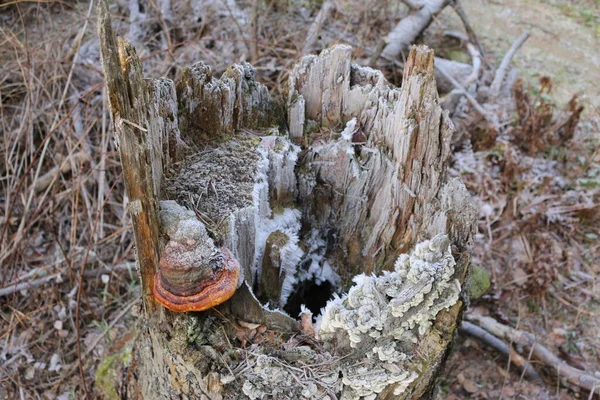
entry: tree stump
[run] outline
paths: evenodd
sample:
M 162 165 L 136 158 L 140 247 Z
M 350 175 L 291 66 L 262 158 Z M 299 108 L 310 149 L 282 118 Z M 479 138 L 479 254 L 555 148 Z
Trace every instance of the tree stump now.
M 351 48 L 341 45 L 301 59 L 290 74 L 287 105 L 275 104 L 249 64 L 233 65 L 217 80 L 210 67 L 200 62 L 185 70 L 177 84 L 169 79 L 144 79 L 136 51 L 113 33 L 106 4 L 101 2 L 99 26 L 104 71 L 135 236 L 144 307 L 135 355 L 136 384 L 128 386 L 129 397 L 211 399 L 415 399 L 431 397 L 467 298 L 464 292 L 476 211 L 465 188 L 458 180 L 447 180 L 446 170 L 453 128 L 448 116 L 440 108 L 433 71 L 434 53 L 425 47 L 413 47 L 405 64 L 402 88 L 391 87 L 380 72 L 351 64 Z M 172 312 L 157 302 L 157 286 L 168 295 L 182 291 L 171 306 L 184 311 L 197 301 L 208 305 L 206 311 Z M 234 295 L 225 294 L 224 277 L 233 282 Z

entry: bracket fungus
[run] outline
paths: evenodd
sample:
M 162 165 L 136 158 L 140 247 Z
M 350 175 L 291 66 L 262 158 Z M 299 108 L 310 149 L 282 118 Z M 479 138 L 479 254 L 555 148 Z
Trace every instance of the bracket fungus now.
M 197 220 L 194 212 L 186 209 L 173 201 L 162 201 L 160 214 L 163 231 L 169 238 L 160 260 L 159 269 L 154 278 L 153 293 L 156 300 L 165 307 L 176 312 L 203 311 L 220 304 L 231 298 L 237 289 L 240 278 L 240 264 L 226 247 L 217 248 L 207 233 L 203 223 Z

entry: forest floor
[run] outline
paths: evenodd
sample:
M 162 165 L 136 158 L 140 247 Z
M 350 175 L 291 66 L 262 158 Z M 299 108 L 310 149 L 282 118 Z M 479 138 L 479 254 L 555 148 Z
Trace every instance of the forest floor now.
M 544 75 L 552 78 L 552 90 L 547 96 L 557 105 L 564 106 L 574 94 L 579 94 L 586 104 L 584 121 L 580 122 L 579 142 L 566 159 L 585 157 L 590 145 L 596 148 L 587 154 L 591 156 L 595 165 L 586 170 L 568 167 L 563 169 L 562 177 L 577 186 L 576 181 L 590 173 L 596 176 L 599 161 L 598 152 L 600 105 L 600 1 L 514 0 L 465 0 L 463 5 L 480 40 L 499 59 L 523 31 L 531 32 L 531 36 L 515 58 L 514 65 L 523 79 L 532 87 L 539 87 L 539 79 Z M 600 311 L 598 279 L 600 275 L 600 261 L 598 247 L 598 236 L 600 229 L 597 218 L 590 224 L 580 218 L 570 233 L 560 236 L 560 248 L 566 253 L 575 253 L 592 279 L 585 283 L 577 279 L 568 279 L 569 257 L 561 258 L 555 266 L 562 271 L 557 274 L 551 288 L 540 296 L 528 290 L 522 276 L 542 274 L 543 267 L 539 257 L 534 256 L 532 262 L 538 265 L 525 272 L 500 254 L 503 248 L 497 241 L 511 240 L 501 228 L 522 219 L 526 223 L 527 216 L 517 213 L 508 216 L 508 222 L 498 221 L 507 217 L 506 212 L 495 221 L 481 220 L 480 229 L 488 244 L 477 243 L 480 254 L 494 252 L 491 257 L 482 256 L 482 267 L 498 275 L 493 287 L 494 294 L 472 305 L 477 311 L 510 321 L 512 325 L 533 333 L 546 345 L 575 365 L 597 370 L 600 362 Z M 560 387 L 555 381 L 554 387 L 529 382 L 493 350 L 465 336 L 459 338 L 457 348 L 448 363 L 446 383 L 437 399 L 477 398 L 482 399 L 557 399 L 586 398 L 586 394 L 573 393 Z M 438 16 L 445 29 L 460 29 L 460 22 L 449 8 Z M 536 233 L 519 226 L 529 240 L 544 229 L 533 228 Z M 538 196 L 548 195 L 551 191 L 548 187 L 538 189 Z M 499 226 L 498 232 L 486 233 L 489 227 Z M 542 159 L 556 159 L 549 150 Z M 566 190 L 553 195 L 567 197 Z M 548 230 L 554 234 L 561 230 L 554 227 Z M 513 230 L 513 237 L 524 238 Z M 515 247 L 515 240 L 507 246 Z
M 593 115 L 600 107 L 600 50 L 600 2 L 596 0 L 565 1 L 555 0 L 468 0 L 462 2 L 474 28 L 486 46 L 496 54 L 504 54 L 521 32 L 528 31 L 532 34 L 514 62 L 521 75 L 531 84 L 536 84 L 540 77 L 546 75 L 552 77 L 553 85 L 551 97 L 561 104 L 566 104 L 575 93 L 580 94 L 584 100 L 588 102 L 587 115 Z M 443 23 L 456 28 L 460 27 L 459 22 L 446 10 L 440 17 Z
M 0 5 L 0 162 L 0 398 L 32 398 L 57 399 L 109 397 L 112 389 L 111 362 L 130 357 L 139 296 L 130 223 L 127 218 L 118 158 L 113 141 L 97 48 L 94 6 L 72 2 L 11 2 Z M 539 341 L 569 363 L 587 371 L 600 371 L 600 212 L 600 4 L 599 0 L 462 0 L 493 71 L 512 42 L 526 29 L 533 34 L 513 59 L 534 112 L 548 104 L 554 122 L 569 115 L 564 109 L 574 93 L 579 95 L 585 110 L 572 139 L 558 144 L 542 143 L 538 149 L 523 150 L 515 135 L 523 118 L 515 117 L 506 142 L 487 141 L 489 132 L 473 124 L 467 129 L 471 147 L 456 149 L 452 171 L 460 176 L 482 208 L 473 260 L 493 277 L 490 292 L 471 304 L 470 312 L 489 315 L 506 324 L 533 333 Z M 119 33 L 138 40 L 147 76 L 178 76 L 182 67 L 201 59 L 221 73 L 229 63 L 250 59 L 244 40 L 239 38 L 239 25 L 231 23 L 232 11 L 211 17 L 211 25 L 198 19 L 193 29 L 183 25 L 162 36 L 162 22 L 152 21 L 152 36 L 132 29 L 126 1 L 117 1 L 110 9 Z M 541 368 L 542 382 L 529 382 L 502 356 L 472 338 L 459 335 L 437 397 L 441 399 L 567 399 L 588 397 Z M 304 6 L 270 1 L 261 2 L 257 66 L 258 80 L 266 84 L 275 98 L 280 97 L 287 70 L 302 54 L 302 42 L 321 2 L 306 2 Z M 368 63 L 371 51 L 399 18 L 396 2 L 374 0 L 350 3 L 338 0 L 338 11 L 324 28 L 317 48 L 339 43 L 354 44 L 357 63 Z M 449 6 L 436 19 L 421 40 L 426 43 L 445 30 L 463 30 L 459 20 Z M 466 51 L 435 49 L 458 61 L 471 62 Z M 382 65 L 390 82 L 397 83 L 399 74 L 391 65 Z M 552 90 L 539 84 L 542 76 L 552 77 Z M 21 282 L 31 285 L 12 290 Z

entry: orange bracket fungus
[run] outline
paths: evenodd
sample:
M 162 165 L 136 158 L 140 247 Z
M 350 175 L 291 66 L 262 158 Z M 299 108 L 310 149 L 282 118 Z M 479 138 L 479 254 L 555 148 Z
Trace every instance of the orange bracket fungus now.
M 172 201 L 162 201 L 160 214 L 162 229 L 168 240 L 160 260 L 159 269 L 154 278 L 153 293 L 156 300 L 165 307 L 176 312 L 203 311 L 225 302 L 233 296 L 240 280 L 240 264 L 226 247 L 217 248 L 207 233 L 203 224 L 197 220 L 194 213 Z

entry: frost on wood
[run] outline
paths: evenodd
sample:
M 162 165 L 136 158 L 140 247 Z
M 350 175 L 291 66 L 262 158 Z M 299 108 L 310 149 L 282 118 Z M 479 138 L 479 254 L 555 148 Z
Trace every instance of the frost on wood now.
M 339 331 L 345 332 L 349 338 L 351 347 L 355 348 L 366 336 L 387 340 L 418 339 L 411 331 L 415 330 L 420 335 L 425 334 L 439 311 L 455 304 L 460 293 L 460 283 L 453 277 L 455 262 L 450 251 L 448 238 L 444 235 L 439 235 L 431 240 L 419 243 L 412 254 L 400 256 L 396 262 L 394 271 L 386 271 L 379 277 L 360 275 L 354 278 L 355 284 L 344 297 L 335 299 L 327 304 L 321 322 L 319 332 L 322 338 L 327 338 Z
M 420 347 L 417 343 L 429 335 L 433 323 L 439 312 L 455 305 L 458 301 L 461 288 L 456 276 L 455 261 L 450 250 L 450 241 L 446 235 L 437 235 L 432 239 L 419 243 L 411 254 L 403 254 L 397 259 L 394 271 L 388 271 L 377 277 L 362 275 L 355 277 L 355 284 L 346 295 L 336 298 L 328 303 L 318 324 L 317 335 L 327 343 L 336 343 L 326 351 L 318 352 L 307 346 L 295 347 L 293 352 L 287 353 L 283 359 L 265 355 L 255 355 L 246 361 L 249 370 L 244 375 L 242 392 L 251 399 L 276 398 L 288 399 L 307 398 L 330 398 L 327 393 L 341 393 L 341 399 L 374 399 L 387 388 L 392 387 L 391 394 L 399 397 L 423 372 L 424 358 L 419 353 Z M 326 362 L 328 367 L 327 372 L 302 366 L 311 364 L 320 365 Z M 309 380 L 302 374 L 304 384 L 296 384 L 298 371 L 309 375 Z
M 255 81 L 255 71 L 247 64 L 233 65 L 217 80 L 208 66 L 199 62 L 183 72 L 181 80 L 144 80 L 135 51 L 123 43 L 117 48 L 105 4 L 100 12 L 101 42 L 113 118 L 117 127 L 125 177 L 142 274 L 154 273 L 158 255 L 165 256 L 176 243 L 193 242 L 201 247 L 183 255 L 194 260 L 210 260 L 215 247 L 227 247 L 243 268 L 245 277 L 231 299 L 204 313 L 175 314 L 158 307 L 147 307 L 138 342 L 140 388 L 146 398 L 241 398 L 403 399 L 427 397 L 443 361 L 464 302 L 459 297 L 469 261 L 468 252 L 476 214 L 462 183 L 445 177 L 452 127 L 439 105 L 433 71 L 433 53 L 425 48 L 414 48 L 407 59 L 402 88 L 391 87 L 380 72 L 351 64 L 351 48 L 339 45 L 316 56 L 304 57 L 290 73 L 287 110 L 289 134 L 264 86 Z M 305 283 L 329 283 L 338 296 L 329 302 L 315 330 L 304 307 L 302 324 L 279 311 L 266 309 L 284 307 Z
M 465 188 L 446 181 L 446 167 L 453 127 L 448 115 L 441 110 L 433 73 L 434 52 L 423 48 L 412 52 L 406 63 L 402 87 L 398 89 L 390 86 L 379 71 L 352 65 L 350 61 L 351 49 L 347 46 L 336 46 L 323 52 L 320 56 L 307 56 L 300 61 L 290 76 L 289 115 L 300 116 L 297 125 L 290 124 L 292 138 L 300 138 L 309 145 L 299 161 L 303 168 L 299 172 L 299 202 L 313 221 L 313 228 L 320 230 L 322 238 L 332 231 L 339 237 L 340 253 L 349 271 L 338 272 L 355 274 L 391 268 L 398 255 L 407 251 L 417 242 L 452 229 L 448 221 L 449 214 L 455 214 L 453 201 L 468 197 Z M 463 204 L 463 212 L 455 223 L 463 231 L 470 231 L 473 206 Z M 441 207 L 442 193 L 453 191 L 452 200 Z
M 366 354 L 367 359 L 377 359 L 384 364 L 374 370 L 368 367 L 342 368 L 343 382 L 350 397 L 368 397 L 380 392 L 391 384 L 397 384 L 393 393 L 398 396 L 418 375 L 418 371 L 405 369 L 405 361 L 410 360 L 414 343 L 427 333 L 439 312 L 452 306 L 458 301 L 461 285 L 454 275 L 455 262 L 450 251 L 450 243 L 447 235 L 438 235 L 431 240 L 419 243 L 410 255 L 403 254 L 396 261 L 394 271 L 386 271 L 380 276 L 357 275 L 354 279 L 355 284 L 344 297 L 337 297 L 326 305 L 317 333 L 322 339 L 330 341 L 335 338 L 340 345 L 348 341 L 351 347 L 356 348 L 366 341 L 373 354 Z M 395 368 L 385 368 L 385 363 L 391 363 Z
M 246 280 L 251 287 L 260 275 L 264 251 L 267 239 L 272 232 L 279 231 L 288 237 L 289 242 L 280 249 L 286 257 L 282 261 L 282 270 L 291 270 L 291 263 L 298 260 L 302 253 L 296 245 L 300 228 L 300 211 L 284 208 L 276 214 L 271 210 L 271 204 L 288 204 L 295 196 L 294 160 L 299 149 L 281 136 L 250 136 L 241 136 L 205 150 L 189 158 L 176 176 L 167 180 L 166 189 L 168 194 L 189 208 L 197 211 L 198 218 L 203 221 L 212 235 L 230 249 L 243 268 Z
M 256 71 L 248 63 L 236 64 L 229 67 L 219 80 L 213 77 L 212 67 L 200 62 L 183 71 L 181 79 L 177 86 L 180 120 L 180 128 L 183 136 L 196 144 L 203 145 L 207 139 L 220 137 L 224 134 L 233 134 L 236 130 L 244 128 L 248 129 L 269 127 L 273 122 L 274 108 L 269 96 L 267 88 L 255 81 Z

